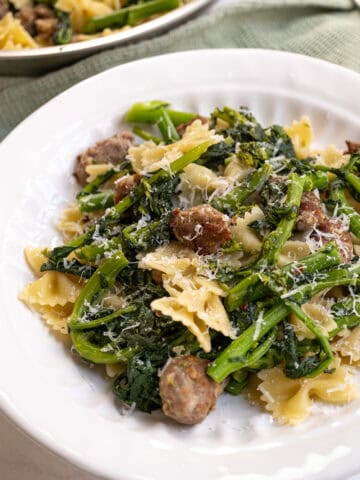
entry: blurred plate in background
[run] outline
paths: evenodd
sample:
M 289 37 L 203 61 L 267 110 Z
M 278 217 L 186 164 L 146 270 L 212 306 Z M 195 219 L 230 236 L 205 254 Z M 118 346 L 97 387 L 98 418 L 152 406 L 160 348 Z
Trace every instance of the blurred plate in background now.
M 190 3 L 159 17 L 127 30 L 103 37 L 76 43 L 72 43 L 65 45 L 33 49 L 27 49 L 15 51 L 0 51 L 0 75 L 33 75 L 46 72 L 74 62 L 89 55 L 108 49 L 127 44 L 154 36 L 164 32 L 180 24 L 194 15 L 209 4 L 214 0 L 192 0 Z

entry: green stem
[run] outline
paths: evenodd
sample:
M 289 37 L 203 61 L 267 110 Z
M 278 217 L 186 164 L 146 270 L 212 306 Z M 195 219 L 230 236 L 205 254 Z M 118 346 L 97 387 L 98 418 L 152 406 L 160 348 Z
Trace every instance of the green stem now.
M 87 323 L 73 322 L 70 326 L 70 322 L 69 325 L 72 330 L 87 330 L 101 326 L 106 324 L 128 313 L 136 311 L 136 307 L 131 305 L 130 306 L 119 309 L 110 314 L 100 318 L 93 320 L 85 322 Z
M 71 331 L 70 334 L 75 350 L 79 353 L 81 357 L 96 364 L 106 364 L 127 363 L 130 358 L 136 354 L 136 350 L 132 348 L 119 349 L 110 343 L 102 348 L 92 343 L 91 341 L 92 331 Z
M 116 218 L 139 200 L 143 195 L 145 190 L 144 188 L 144 184 L 151 185 L 163 179 L 167 178 L 171 175 L 175 175 L 184 169 L 188 165 L 198 160 L 201 156 L 210 147 L 210 142 L 204 142 L 183 155 L 179 158 L 175 160 L 170 164 L 168 169 L 161 169 L 148 178 L 142 180 L 139 186 L 130 194 L 125 197 L 114 207 L 114 211 Z
M 360 262 L 347 268 L 339 268 L 326 273 L 319 273 L 318 279 L 314 279 L 313 281 L 303 285 L 301 285 L 293 290 L 284 292 L 281 297 L 283 300 L 290 301 L 299 304 L 305 303 L 318 293 L 328 288 L 331 288 L 337 286 L 342 286 L 357 285 L 359 281 L 360 269 Z
M 207 371 L 208 375 L 217 382 L 222 382 L 227 376 L 243 367 L 245 362 L 247 361 L 246 356 L 250 349 L 256 345 L 259 340 L 270 331 L 287 316 L 290 310 L 283 302 L 279 302 L 279 304 L 270 309 L 263 317 L 261 322 L 254 323 L 249 327 L 235 340 L 216 358 Z
M 168 169 L 161 169 L 148 178 L 142 180 L 139 186 L 130 194 L 125 197 L 115 206 L 100 219 L 96 225 L 89 228 L 88 231 L 78 237 L 74 240 L 63 246 L 57 247 L 48 253 L 48 256 L 53 262 L 68 256 L 74 250 L 92 242 L 93 240 L 93 235 L 97 228 L 110 225 L 118 222 L 122 214 L 139 200 L 140 200 L 148 189 L 148 186 L 167 178 L 180 172 L 188 165 L 198 160 L 207 150 L 211 144 L 210 142 L 204 142 L 171 163 Z
M 78 201 L 81 212 L 91 212 L 99 210 L 108 208 L 114 205 L 114 194 L 113 190 L 104 191 L 83 196 L 79 197 Z
M 99 304 L 108 290 L 112 287 L 119 273 L 126 267 L 128 263 L 123 253 L 120 251 L 110 257 L 110 258 L 105 259 L 81 291 L 79 296 L 75 303 L 73 311 L 68 324 L 71 329 L 83 328 L 81 326 L 87 323 L 86 318 L 91 308 Z
M 121 249 L 122 245 L 120 238 L 117 236 L 109 239 L 106 243 L 99 245 L 95 244 L 85 245 L 80 249 L 76 251 L 76 255 L 79 259 L 94 263 L 98 263 L 99 259 L 103 258 L 105 254 L 111 254 Z
M 360 214 L 357 213 L 353 207 L 349 204 L 345 194 L 345 189 L 344 185 L 342 181 L 337 180 L 331 183 L 330 188 L 330 192 L 329 199 L 336 203 L 337 207 L 337 212 L 342 215 L 344 215 L 349 218 L 350 222 L 350 231 L 356 236 L 360 238 Z
M 349 285 L 357 282 L 358 275 L 360 274 L 360 263 L 345 269 L 338 269 L 324 274 L 321 280 L 298 287 L 295 291 L 289 292 L 282 296 L 282 300 L 279 299 L 277 304 L 264 314 L 263 318 L 258 318 L 256 322 L 249 327 L 220 354 L 211 365 L 208 370 L 208 374 L 217 382 L 221 382 L 230 374 L 242 367 L 246 355 L 252 347 L 253 349 L 259 340 L 287 316 L 291 309 L 286 303 L 301 305 L 318 293 L 325 289 L 341 285 Z
M 133 129 L 133 133 L 139 137 L 146 141 L 151 141 L 155 143 L 155 144 L 159 144 L 162 142 L 161 138 L 154 136 L 137 126 L 136 125 Z
M 325 269 L 339 265 L 341 261 L 337 247 L 334 243 L 328 243 L 316 252 L 306 257 L 300 261 L 293 262 L 283 267 L 279 270 L 278 277 L 289 280 L 288 287 L 291 287 L 291 277 L 289 273 L 294 275 L 303 274 L 312 274 Z M 240 281 L 237 285 L 230 289 L 229 293 L 226 299 L 226 304 L 229 311 L 233 311 L 244 303 L 255 301 L 270 293 L 269 287 L 260 282 L 260 278 L 258 273 L 254 273 Z
M 180 6 L 180 0 L 153 0 L 145 3 L 122 8 L 116 12 L 104 16 L 92 18 L 88 21 L 83 29 L 84 33 L 91 34 L 104 30 L 106 28 L 119 28 L 128 25 L 133 26 L 137 24 L 141 21 L 145 20 L 152 16 L 172 10 Z
M 321 373 L 330 365 L 334 358 L 328 339 L 314 322 L 303 310 L 300 306 L 293 302 L 286 301 L 285 303 L 289 308 L 305 325 L 317 338 L 326 356 L 314 370 L 307 376 L 312 378 L 315 377 Z
M 102 174 L 98 175 L 94 180 L 90 182 L 77 194 L 77 198 L 88 195 L 89 194 L 96 193 L 100 187 L 109 180 L 116 175 L 121 173 L 121 176 L 126 175 L 130 166 L 130 162 L 126 161 L 115 167 L 111 168 Z
M 332 306 L 331 310 L 333 317 L 337 324 L 337 328 L 329 333 L 329 337 L 331 338 L 335 337 L 338 333 L 346 328 L 350 329 L 354 328 L 360 324 L 360 295 L 355 295 L 357 296 L 352 296 L 343 301 L 337 303 Z
M 69 13 L 60 11 L 55 9 L 56 15 L 59 21 L 59 25 L 56 31 L 53 35 L 53 41 L 54 45 L 62 45 L 70 43 L 72 40 L 73 32 Z
M 344 174 L 344 178 L 349 187 L 350 190 L 353 195 L 356 199 L 360 199 L 360 180 L 359 176 L 345 169 Z
M 312 191 L 318 188 L 321 192 L 327 188 L 329 180 L 328 181 L 328 176 L 325 172 L 319 171 L 315 171 L 312 173 L 307 173 L 306 176 L 300 178 L 304 178 L 304 191 Z
M 272 173 L 272 166 L 266 162 L 261 168 L 251 173 L 237 186 L 226 195 L 222 197 L 217 198 L 212 202 L 212 206 L 218 210 L 227 213 L 236 213 L 248 197 L 256 191 L 261 189 Z
M 261 269 L 265 266 L 273 264 L 277 262 L 281 250 L 286 241 L 290 238 L 296 221 L 303 192 L 304 180 L 300 178 L 297 174 L 289 174 L 289 183 L 286 204 L 286 209 L 290 212 L 285 217 L 281 219 L 276 229 L 269 234 L 264 240 L 261 257 L 256 266 Z
M 165 108 L 171 120 L 175 126 L 177 126 L 183 123 L 186 123 L 196 118 L 196 114 L 191 113 L 187 112 L 182 112 L 176 111 L 166 108 L 169 104 L 167 102 L 154 100 L 153 101 L 134 103 L 130 109 L 127 113 L 125 118 L 127 122 L 132 123 L 143 123 L 156 125 L 159 115 L 159 110 L 161 107 Z
M 168 144 L 178 141 L 180 137 L 168 113 L 164 107 L 159 107 L 159 116 L 157 121 L 157 125 L 160 131 L 164 141 Z

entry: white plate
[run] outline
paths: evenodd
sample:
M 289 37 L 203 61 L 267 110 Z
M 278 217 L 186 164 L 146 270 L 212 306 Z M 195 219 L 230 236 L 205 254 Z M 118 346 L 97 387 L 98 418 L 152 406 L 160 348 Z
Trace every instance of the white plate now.
M 245 398 L 224 396 L 217 409 L 203 424 L 189 428 L 174 425 L 164 420 L 160 414 L 149 416 L 139 413 L 121 417 L 112 400 L 109 383 L 96 371 L 74 361 L 67 347 L 52 334 L 42 322 L 15 298 L 31 277 L 22 255 L 24 245 L 52 243 L 55 235 L 50 227 L 76 189 L 70 179 L 75 155 L 95 141 L 113 133 L 121 127 L 121 116 L 134 101 L 158 98 L 171 101 L 176 107 L 207 114 L 217 105 L 248 105 L 265 125 L 274 122 L 287 123 L 304 114 L 309 115 L 315 128 L 319 146 L 334 142 L 341 148 L 345 138 L 358 139 L 360 120 L 360 76 L 352 72 L 311 58 L 285 53 L 250 50 L 210 50 L 175 54 L 143 60 L 110 70 L 79 84 L 50 102 L 22 123 L 0 146 L 2 171 L 0 194 L 2 234 L 0 256 L 1 267 L 0 298 L 2 307 L 0 345 L 1 383 L 0 406 L 13 420 L 36 439 L 79 466 L 109 478 L 159 480 L 201 479 L 214 480 L 287 480 L 344 478 L 359 468 L 358 441 L 360 432 L 359 401 L 343 407 L 317 407 L 314 416 L 297 428 L 284 427 L 272 422 L 269 415 L 249 406 Z

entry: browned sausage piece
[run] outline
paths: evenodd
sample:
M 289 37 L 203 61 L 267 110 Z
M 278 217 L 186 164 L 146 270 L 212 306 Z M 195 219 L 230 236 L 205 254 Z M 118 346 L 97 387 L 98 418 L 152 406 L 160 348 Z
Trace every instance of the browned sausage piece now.
M 338 246 L 339 252 L 342 262 L 347 263 L 353 258 L 353 246 L 351 234 L 348 229 L 340 219 L 334 219 L 330 218 L 323 212 L 320 199 L 312 192 L 305 192 L 302 196 L 299 215 L 297 219 L 297 230 L 302 231 L 317 229 L 310 235 L 314 238 L 322 245 L 332 241 Z
M 306 192 L 302 195 L 299 213 L 297 220 L 297 230 L 302 231 L 310 230 L 317 226 L 325 221 L 326 217 L 323 211 L 320 199 L 312 192 Z
M 0 19 L 1 19 L 8 13 L 9 9 L 9 4 L 8 0 L 0 0 Z
M 204 420 L 211 410 L 215 410 L 217 399 L 224 389 L 226 382 L 218 384 L 205 374 L 210 361 L 190 355 L 185 355 L 171 359 L 165 367 L 160 377 L 160 394 L 163 404 L 162 408 L 165 415 L 173 419 L 182 424 L 192 425 L 200 422 Z
M 58 19 L 54 18 L 46 18 L 42 19 L 37 19 L 35 22 L 36 29 L 39 35 L 40 34 L 44 40 L 48 40 L 52 38 L 53 34 L 55 33 L 58 28 L 59 24 Z
M 36 22 L 37 16 L 35 10 L 31 7 L 23 7 L 20 11 L 16 13 L 15 17 L 19 19 L 22 25 L 27 31 L 32 36 L 36 35 L 35 20 Z
M 359 150 L 360 152 L 360 142 L 348 141 L 346 141 L 347 146 L 348 150 L 344 153 L 347 154 L 353 154 L 358 152 Z
M 88 165 L 95 164 L 110 163 L 116 165 L 121 163 L 126 160 L 126 157 L 129 149 L 134 143 L 134 137 L 130 132 L 124 131 L 113 136 L 105 140 L 99 142 L 94 146 L 91 147 L 77 157 L 77 163 L 75 169 L 74 174 L 81 186 L 85 186 L 87 178 L 86 168 Z
M 155 284 L 160 285 L 163 283 L 163 272 L 154 269 L 154 270 L 151 271 L 152 280 L 153 280 Z
M 229 218 L 209 205 L 206 204 L 193 207 L 183 211 L 176 209 L 173 212 L 173 216 L 171 226 L 177 239 L 186 246 L 201 254 L 205 255 L 215 253 L 220 247 L 231 239 L 231 233 L 229 227 Z
M 176 129 L 178 133 L 181 137 L 183 136 L 185 132 L 187 127 L 192 124 L 195 120 L 200 120 L 202 124 L 204 124 L 208 123 L 208 119 L 206 117 L 200 116 L 196 116 L 195 118 L 187 122 L 181 124 L 176 127 Z
M 122 199 L 134 190 L 139 184 L 142 178 L 142 174 L 134 174 L 130 175 L 126 175 L 120 178 L 115 182 L 114 201 L 115 204 L 119 203 Z
M 35 13 L 37 18 L 40 19 L 56 18 L 54 11 L 50 8 L 44 4 L 37 4 L 34 8 Z
M 24 28 L 33 36 L 39 33 L 45 38 L 50 38 L 53 33 L 55 32 L 58 25 L 58 21 L 53 11 L 49 7 L 45 5 L 40 4 L 33 7 L 25 7 L 21 8 L 19 12 L 17 12 L 15 16 L 20 20 Z M 46 19 L 52 20 L 53 21 L 45 22 L 41 22 Z M 1 0 L 0 1 L 0 9 L 1 7 Z

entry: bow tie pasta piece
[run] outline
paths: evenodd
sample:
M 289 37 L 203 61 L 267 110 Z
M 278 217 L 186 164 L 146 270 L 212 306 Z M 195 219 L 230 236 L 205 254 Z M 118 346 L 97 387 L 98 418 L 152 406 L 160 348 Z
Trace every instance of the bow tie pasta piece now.
M 280 254 L 277 263 L 280 267 L 284 266 L 295 261 L 301 260 L 305 257 L 311 253 L 310 247 L 306 242 L 298 240 L 288 240 L 284 245 L 280 252 Z
M 158 145 L 152 142 L 145 142 L 140 145 L 129 148 L 128 158 L 130 159 L 133 168 L 136 173 L 146 174 L 154 172 L 162 168 L 165 169 L 169 167 L 170 163 L 179 158 L 186 153 L 203 143 L 208 141 L 212 145 L 220 142 L 224 138 L 220 135 L 216 135 L 214 130 L 209 130 L 208 124 L 204 124 L 199 120 L 195 120 L 192 124 L 188 126 L 182 138 L 178 141 L 169 145 L 162 144 Z
M 34 39 L 30 35 L 24 28 L 21 24 L 19 20 L 14 18 L 13 14 L 9 12 L 8 14 L 3 17 L 0 21 L 0 49 L 9 50 L 14 50 L 30 48 L 37 48 L 38 46 Z
M 262 247 L 262 242 L 257 236 L 254 231 L 248 225 L 255 221 L 264 220 L 264 213 L 258 206 L 254 206 L 250 212 L 246 212 L 243 218 L 237 216 L 233 218 L 230 227 L 232 238 L 239 242 L 242 247 L 246 253 L 254 254 L 260 252 Z
M 68 321 L 73 309 L 73 303 L 68 303 L 63 306 L 58 305 L 51 307 L 47 305 L 39 305 L 35 304 L 31 307 L 37 312 L 38 312 L 43 320 L 52 330 L 57 331 L 65 335 L 69 333 L 68 328 Z
M 177 243 L 174 242 L 158 248 L 154 251 L 149 253 L 143 258 L 141 260 L 139 264 L 139 268 L 151 270 L 156 270 L 171 276 L 188 271 L 189 273 L 193 273 L 197 272 L 200 264 L 200 259 L 198 255 L 190 249 L 183 247 Z
M 337 149 L 335 145 L 332 144 L 321 150 L 315 150 L 310 153 L 316 157 L 317 161 L 316 163 L 320 165 L 326 166 L 332 168 L 340 168 L 345 165 L 349 162 L 350 156 Z
M 140 268 L 157 270 L 163 273 L 162 279 L 164 288 L 170 296 L 154 300 L 150 305 L 153 310 L 172 317 L 174 321 L 179 321 L 191 331 L 197 338 L 201 347 L 208 353 L 211 349 L 211 344 L 209 330 L 211 328 L 231 338 L 236 338 L 221 299 L 225 294 L 216 282 L 200 276 L 201 268 L 201 262 L 195 253 L 176 244 L 170 244 L 146 255 L 139 264 Z
M 294 121 L 291 126 L 285 127 L 285 130 L 291 139 L 294 146 L 295 151 L 296 155 L 299 159 L 303 159 L 309 157 L 311 145 L 313 140 L 313 129 L 310 121 L 308 117 L 304 116 L 298 121 Z
M 257 374 L 261 382 L 257 389 L 261 392 L 261 399 L 265 404 L 265 409 L 269 411 L 280 423 L 286 424 L 295 425 L 302 421 L 310 415 L 311 411 L 312 399 L 315 398 L 325 402 L 340 404 L 349 402 L 353 400 L 357 397 L 357 392 L 351 368 L 340 364 L 340 360 L 337 358 L 332 366 L 336 369 L 334 373 L 323 373 L 317 377 L 313 378 L 303 378 L 294 380 L 286 377 L 280 367 L 275 367 L 271 369 L 261 371 Z
M 59 305 L 63 306 L 69 303 L 75 303 L 76 300 L 83 286 L 82 282 L 78 278 L 72 279 L 63 273 L 50 271 L 44 274 L 43 276 L 26 286 L 19 296 L 20 299 L 31 306 L 36 305 L 46 305 L 52 307 Z
M 76 32 L 82 32 L 83 29 L 88 20 L 95 17 L 100 16 L 106 15 L 112 13 L 113 9 L 108 6 L 105 3 L 93 0 L 58 0 L 54 6 L 59 10 L 70 13 L 71 24 Z
M 189 311 L 187 307 L 182 306 L 177 298 L 163 297 L 163 298 L 153 301 L 151 307 L 154 311 L 158 311 L 165 315 L 170 316 L 175 321 L 181 322 L 197 339 L 201 347 L 206 352 L 211 352 L 211 341 L 208 327 L 205 322 L 200 319 L 195 313 Z
M 43 276 L 26 286 L 24 290 L 20 293 L 19 298 L 22 301 L 30 308 L 40 314 L 42 318 L 51 328 L 64 334 L 68 333 L 67 323 L 68 319 L 71 314 L 74 304 L 83 286 L 79 279 L 73 279 L 64 274 L 57 272 L 46 272 Z
M 64 210 L 62 216 L 56 225 L 57 228 L 62 235 L 65 241 L 70 241 L 83 233 L 83 227 L 81 221 L 82 214 L 81 213 L 78 204 L 74 203 Z
M 25 247 L 24 252 L 25 258 L 29 266 L 32 271 L 37 277 L 44 275 L 44 272 L 41 272 L 40 269 L 43 264 L 47 262 L 47 257 L 42 253 L 44 249 L 41 247 L 33 247 L 27 246 L 29 247 Z
M 325 335 L 331 331 L 337 328 L 337 324 L 334 319 L 333 316 L 325 306 L 319 303 L 307 303 L 302 306 L 303 311 L 309 316 Z M 295 314 L 290 314 L 290 322 L 293 326 L 296 334 L 300 339 L 305 339 L 303 338 L 312 339 L 316 337 Z
M 87 175 L 86 182 L 89 183 L 91 182 L 100 175 L 104 174 L 105 173 L 113 167 L 114 166 L 110 163 L 99 163 L 97 164 L 90 164 L 86 166 L 85 170 Z
M 351 364 L 356 366 L 360 366 L 360 326 L 358 326 L 350 331 L 346 331 L 343 336 L 336 341 L 332 345 L 333 350 L 345 358 L 348 359 Z
M 204 166 L 196 164 L 191 164 L 184 168 L 184 172 L 181 176 L 181 181 L 190 184 L 190 187 L 194 188 L 194 187 L 204 191 L 206 194 L 219 190 L 224 191 L 229 185 L 229 181 L 223 177 L 219 176 L 212 170 Z

